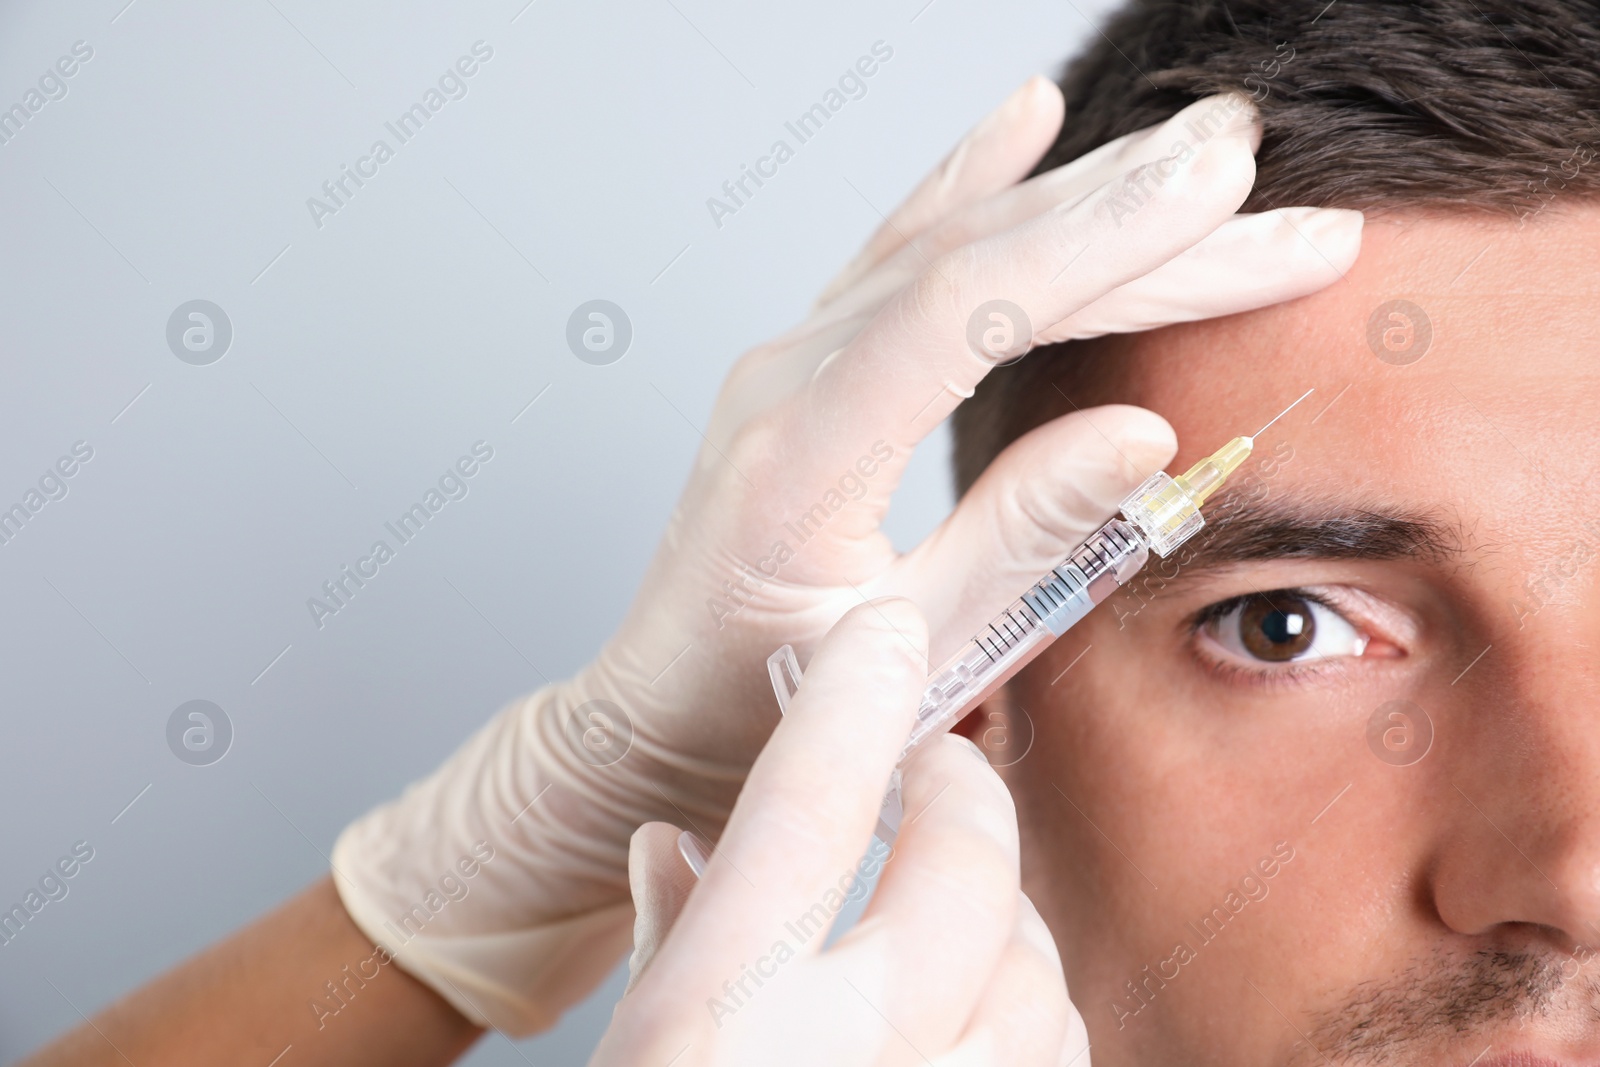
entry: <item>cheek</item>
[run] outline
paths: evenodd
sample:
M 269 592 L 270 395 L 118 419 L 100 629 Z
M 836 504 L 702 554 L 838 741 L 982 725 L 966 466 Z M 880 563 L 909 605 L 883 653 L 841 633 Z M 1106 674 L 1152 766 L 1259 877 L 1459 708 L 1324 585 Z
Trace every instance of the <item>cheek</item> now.
M 1175 652 L 1117 627 L 1116 618 L 1094 615 L 1012 682 L 1011 696 L 1034 720 L 1034 748 L 1004 775 L 1016 798 L 1023 843 L 1024 886 L 1057 937 L 1070 987 L 1096 1041 L 1105 1041 L 1109 1060 L 1174 1058 L 1171 1052 L 1205 1048 L 1208 1019 L 1233 1018 L 1229 1039 L 1236 1049 L 1257 1046 L 1263 1060 L 1281 1059 L 1280 1019 L 1257 1001 L 1239 999 L 1244 976 L 1273 990 L 1283 1010 L 1313 1006 L 1364 977 L 1383 921 L 1366 913 L 1403 862 L 1408 845 L 1372 811 L 1373 801 L 1393 790 L 1349 714 L 1287 696 L 1273 709 L 1237 704 L 1222 688 L 1201 688 L 1172 662 Z M 1130 1003 L 1128 985 L 1163 967 L 1180 942 L 1196 952 L 1135 1022 L 1119 1030 L 1114 1005 Z M 1209 942 L 1199 928 L 1231 895 L 1238 908 Z M 1294 857 L 1264 878 L 1259 864 L 1290 848 Z M 1261 900 L 1248 900 L 1239 887 L 1251 876 L 1268 890 Z M 1311 822 L 1348 783 L 1352 788 L 1324 818 Z M 1087 645 L 1092 647 L 1070 672 L 1060 673 Z
M 1035 732 L 1033 748 L 1005 776 L 1017 800 L 1027 890 L 1061 941 L 1074 994 L 1085 983 L 1114 989 L 1143 964 L 1139 957 L 1162 931 L 1151 928 L 1154 917 L 1177 910 L 1168 875 L 1201 862 L 1208 848 L 1196 838 L 1207 830 L 1189 820 L 1196 807 L 1193 777 L 1182 772 L 1179 740 L 1168 730 L 1154 730 L 1150 715 L 1141 709 L 1142 696 L 1128 689 L 1116 649 L 1120 643 L 1115 624 L 1102 628 L 1094 618 L 1061 640 L 1011 684 L 1015 701 L 1030 712 Z M 1083 657 L 1065 676 L 1059 673 L 1081 653 Z
M 1028 756 L 1006 772 L 1021 822 L 1026 888 L 1056 933 L 1068 966 L 1069 988 L 1103 999 L 1114 997 L 1144 966 L 1168 957 L 1188 927 L 1222 899 L 1284 836 L 1283 802 L 1268 779 L 1248 769 L 1261 755 L 1238 751 L 1207 714 L 1186 709 L 1178 695 L 1132 655 L 1126 635 L 1097 616 L 1049 650 L 1013 684 L 1015 700 L 1029 710 L 1035 724 L 1035 744 Z M 1049 684 L 1086 644 L 1094 646 L 1070 672 Z M 1204 995 L 1205 983 L 1190 981 L 1182 999 Z
M 1151 654 L 1152 643 L 1136 628 L 1120 630 L 1114 617 L 1098 614 L 1047 651 L 1018 685 L 1018 701 L 1034 713 L 1040 766 L 1031 769 L 1045 790 L 1074 819 L 1066 821 L 1096 856 L 1135 849 L 1158 869 L 1145 871 L 1158 886 L 1166 869 L 1176 869 L 1246 829 L 1249 813 L 1263 808 L 1255 778 L 1244 772 L 1254 757 L 1213 703 L 1200 703 L 1189 674 L 1164 644 Z M 1109 878 L 1143 881 L 1127 860 L 1103 864 Z M 1081 653 L 1083 657 L 1065 674 L 1059 673 Z M 1233 828 L 1221 835 L 1218 822 Z

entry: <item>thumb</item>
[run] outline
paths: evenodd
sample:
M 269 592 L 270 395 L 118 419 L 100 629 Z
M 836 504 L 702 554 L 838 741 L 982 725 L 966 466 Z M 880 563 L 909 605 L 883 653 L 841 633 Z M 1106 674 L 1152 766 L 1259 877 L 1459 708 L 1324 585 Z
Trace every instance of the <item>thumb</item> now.
M 1011 444 L 986 469 L 953 512 L 931 536 L 895 564 L 892 590 L 925 606 L 928 617 L 942 620 L 934 639 L 933 662 L 939 662 L 1046 571 L 1056 565 L 1116 513 L 1121 501 L 1174 455 L 1177 445 L 1171 425 L 1151 411 L 1127 405 L 1112 405 L 1078 411 L 1042 425 Z
M 696 883 L 696 876 L 679 850 L 680 830 L 662 821 L 643 824 L 631 837 L 628 861 L 629 884 L 635 908 L 634 949 L 629 961 L 629 981 L 625 993 L 633 989 L 674 925 Z

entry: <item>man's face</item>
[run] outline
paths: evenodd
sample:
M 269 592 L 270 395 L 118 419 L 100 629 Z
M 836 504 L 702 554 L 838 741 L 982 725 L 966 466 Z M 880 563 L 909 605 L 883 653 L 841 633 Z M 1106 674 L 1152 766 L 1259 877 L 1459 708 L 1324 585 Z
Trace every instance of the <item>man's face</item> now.
M 1213 527 L 1102 607 L 1024 672 L 996 704 L 1025 711 L 1035 733 L 1031 750 L 1005 771 L 1020 808 L 1026 887 L 1057 935 L 1073 997 L 1088 1022 L 1095 1065 L 1420 1063 L 1484 1067 L 1600 1063 L 1600 524 L 1590 517 L 1600 502 L 1600 208 L 1529 220 L 1369 219 L 1360 260 L 1344 281 L 1310 298 L 1249 314 L 1109 341 L 1099 347 L 1122 368 L 1072 403 L 1135 402 L 1168 416 L 1183 442 L 1175 473 L 1236 435 L 1248 434 L 1310 387 L 1317 392 L 1257 441 L 1255 457 L 1207 508 Z M 1400 298 L 1424 309 L 1433 334 L 1421 359 L 1422 323 L 1379 316 L 1376 355 L 1367 338 L 1374 309 Z

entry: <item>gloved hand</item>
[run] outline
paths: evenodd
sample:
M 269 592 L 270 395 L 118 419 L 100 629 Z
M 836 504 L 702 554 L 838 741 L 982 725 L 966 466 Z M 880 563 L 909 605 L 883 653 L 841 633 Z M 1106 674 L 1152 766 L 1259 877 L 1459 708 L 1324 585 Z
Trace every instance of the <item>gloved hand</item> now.
M 969 324 L 981 304 L 1001 298 L 1023 309 L 1038 343 L 1235 313 L 1305 294 L 1336 280 L 1359 251 L 1360 213 L 1297 207 L 1253 216 L 1233 215 L 1252 185 L 1259 128 L 1243 97 L 1203 99 L 1162 125 L 1122 138 L 1067 166 L 1014 186 L 1050 145 L 1064 105 L 1054 84 L 1035 78 L 974 130 L 876 234 L 802 327 L 742 357 L 723 386 L 694 469 L 628 617 L 591 666 L 506 708 L 432 775 L 350 826 L 336 844 L 332 867 L 344 903 L 361 929 L 471 1018 L 522 1035 L 547 1025 L 600 981 L 629 943 L 628 842 L 638 826 L 661 819 L 716 840 L 747 771 L 778 719 L 763 661 L 786 641 L 805 663 L 820 637 L 853 604 L 888 593 L 911 598 L 927 613 L 936 663 L 1111 515 L 1124 495 L 1174 454 L 1173 432 L 1163 419 L 1137 408 L 1111 407 L 1070 415 L 1033 430 L 1006 450 L 923 545 L 900 556 L 878 528 L 913 446 L 948 415 L 995 363 L 969 345 Z M 1199 142 L 1192 129 L 1223 129 Z
M 890 858 L 882 847 L 861 856 L 887 778 L 912 720 L 927 670 L 925 624 L 910 602 L 890 599 L 852 609 L 821 642 L 788 713 L 755 763 L 715 855 L 683 904 L 666 903 L 653 885 L 682 882 L 689 871 L 676 853 L 651 847 L 677 838 L 664 824 L 649 824 L 635 838 L 635 895 L 642 909 L 670 911 L 671 932 L 617 1008 L 590 1067 L 645 1064 L 703 1067 L 720 1064 L 981 1067 L 1088 1067 L 1086 1028 L 1070 1001 L 1053 939 L 1019 885 L 1017 818 L 1008 791 L 971 742 L 947 735 L 918 753 L 904 772 L 908 820 Z M 861 921 L 825 951 L 822 946 L 844 899 L 858 899 L 875 867 L 884 873 Z

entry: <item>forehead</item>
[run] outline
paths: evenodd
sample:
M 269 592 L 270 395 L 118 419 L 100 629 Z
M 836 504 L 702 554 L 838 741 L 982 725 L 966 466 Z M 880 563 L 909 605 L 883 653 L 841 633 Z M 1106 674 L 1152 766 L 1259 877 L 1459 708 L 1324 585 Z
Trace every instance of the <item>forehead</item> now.
M 1293 457 L 1274 478 L 1293 494 L 1351 504 L 1452 511 L 1477 542 L 1547 552 L 1573 534 L 1600 468 L 1600 368 L 1600 208 L 1584 207 L 1525 220 L 1457 216 L 1368 219 L 1360 258 L 1341 283 L 1301 300 L 1224 319 L 1189 324 L 1118 339 L 1103 356 L 1122 362 L 1100 400 L 1126 401 L 1153 408 L 1174 423 L 1182 447 L 1173 469 L 1182 469 L 1235 435 L 1250 434 L 1309 388 L 1316 391 L 1257 443 L 1258 455 L 1293 448 Z

